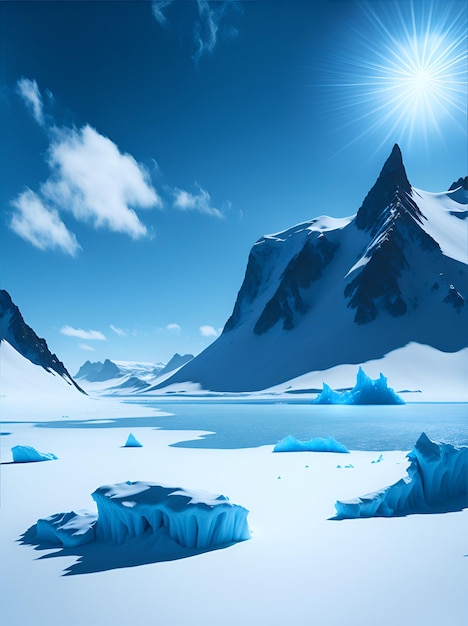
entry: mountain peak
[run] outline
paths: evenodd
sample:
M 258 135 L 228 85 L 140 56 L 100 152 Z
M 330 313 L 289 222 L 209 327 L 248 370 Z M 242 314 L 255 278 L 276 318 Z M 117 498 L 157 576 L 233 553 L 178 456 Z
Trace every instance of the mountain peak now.
M 396 193 L 400 195 L 405 193 L 408 194 L 411 192 L 411 186 L 407 177 L 400 148 L 396 143 L 389 156 L 385 162 L 379 175 L 376 182 L 367 195 L 356 216 L 356 225 L 359 229 L 368 231 L 373 229 L 380 220 L 382 213 L 391 203 Z

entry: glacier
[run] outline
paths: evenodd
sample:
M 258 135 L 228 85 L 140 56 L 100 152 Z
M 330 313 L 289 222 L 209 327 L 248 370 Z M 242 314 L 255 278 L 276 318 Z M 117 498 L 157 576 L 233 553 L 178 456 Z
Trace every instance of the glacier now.
M 407 456 L 410 462 L 406 476 L 390 486 L 369 494 L 347 501 L 336 501 L 335 506 L 338 519 L 369 517 L 377 516 L 382 517 L 399 516 L 417 513 L 441 512 L 460 509 L 468 507 L 468 446 L 456 447 L 448 443 L 437 443 L 429 439 L 426 434 L 422 433 L 413 449 Z
M 40 461 L 57 460 L 58 457 L 51 453 L 43 453 L 38 451 L 32 446 L 17 445 L 11 448 L 12 453 L 13 457 L 13 462 L 17 463 L 38 462 Z
M 391 388 L 387 384 L 387 379 L 381 372 L 379 378 L 374 380 L 367 376 L 361 367 L 359 367 L 355 386 L 351 390 L 341 392 L 333 390 L 325 383 L 323 383 L 323 390 L 312 402 L 316 404 L 337 404 L 354 405 L 383 404 L 405 404 L 404 400 Z
M 324 452 L 328 452 L 349 453 L 349 450 L 342 444 L 331 437 L 325 439 L 320 437 L 314 438 L 308 441 L 301 441 L 289 435 L 277 443 L 272 452 L 295 452 L 299 451 Z
M 59 513 L 41 519 L 25 533 L 29 542 L 36 544 L 49 544 L 55 546 L 71 547 L 97 541 L 120 545 L 133 538 L 154 536 L 155 545 L 163 534 L 168 536 L 183 547 L 199 549 L 210 549 L 249 539 L 250 533 L 247 521 L 248 510 L 241 506 L 231 503 L 225 495 L 215 495 L 202 491 L 193 491 L 142 481 L 134 482 L 128 481 L 123 483 L 101 486 L 91 495 L 97 506 L 97 514 L 87 511 Z
M 128 437 L 124 446 L 122 447 L 143 447 L 143 444 L 142 444 L 136 439 L 132 433 L 131 432 L 128 436 Z

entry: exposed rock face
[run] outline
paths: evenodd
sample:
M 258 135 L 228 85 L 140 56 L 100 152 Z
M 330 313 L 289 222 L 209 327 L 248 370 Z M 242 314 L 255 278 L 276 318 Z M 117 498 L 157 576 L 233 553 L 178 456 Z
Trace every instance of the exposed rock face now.
M 12 301 L 10 296 L 6 290 L 0 290 L 0 341 L 5 340 L 19 352 L 23 356 L 36 365 L 41 366 L 49 372 L 54 372 L 63 378 L 68 383 L 76 387 L 80 392 L 85 393 L 76 383 L 63 364 L 56 355 L 51 353 L 44 338 L 39 338 L 31 327 L 26 324 L 18 308 Z

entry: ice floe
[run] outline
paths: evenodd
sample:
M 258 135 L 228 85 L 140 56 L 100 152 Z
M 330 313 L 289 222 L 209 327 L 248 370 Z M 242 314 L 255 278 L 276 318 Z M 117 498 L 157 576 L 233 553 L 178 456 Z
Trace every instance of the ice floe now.
M 323 452 L 328 452 L 349 453 L 349 450 L 342 444 L 331 437 L 325 439 L 320 437 L 314 438 L 308 441 L 301 441 L 289 435 L 277 443 L 272 452 L 295 452 L 300 451 Z
M 38 451 L 32 446 L 17 445 L 11 448 L 12 453 L 13 457 L 13 462 L 18 463 L 38 462 L 40 461 L 57 460 L 58 457 L 51 453 L 43 453 Z

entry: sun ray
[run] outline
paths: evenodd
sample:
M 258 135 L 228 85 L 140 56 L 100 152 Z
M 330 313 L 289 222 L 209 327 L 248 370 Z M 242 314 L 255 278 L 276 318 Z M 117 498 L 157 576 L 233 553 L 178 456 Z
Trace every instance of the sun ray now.
M 334 90 L 334 110 L 339 112 L 344 126 L 366 124 L 364 129 L 356 129 L 356 137 L 351 143 L 370 133 L 382 132 L 386 138 L 405 137 L 412 141 L 427 140 L 433 133 L 443 139 L 445 128 L 449 125 L 467 133 L 467 34 L 468 10 L 464 2 L 452 1 L 444 4 L 422 1 L 402 3 L 398 2 L 378 3 L 365 2 L 361 6 L 364 17 L 354 29 L 353 35 L 360 34 L 360 45 L 340 59 L 335 59 L 335 67 L 330 69 L 335 79 L 329 86 Z

